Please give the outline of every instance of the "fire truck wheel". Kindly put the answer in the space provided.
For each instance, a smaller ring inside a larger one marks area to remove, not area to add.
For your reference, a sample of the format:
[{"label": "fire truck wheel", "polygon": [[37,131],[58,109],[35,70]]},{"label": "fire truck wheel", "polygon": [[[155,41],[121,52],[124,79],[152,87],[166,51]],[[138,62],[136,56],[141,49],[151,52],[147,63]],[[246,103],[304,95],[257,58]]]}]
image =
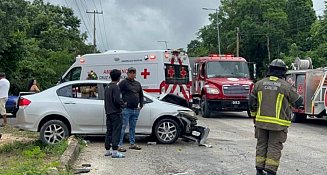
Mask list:
[{"label": "fire truck wheel", "polygon": [[208,105],[208,103],[205,97],[206,96],[202,96],[201,105],[201,109],[202,117],[206,118],[210,117],[210,111]]},{"label": "fire truck wheel", "polygon": [[301,123],[306,121],[307,117],[307,115],[305,114],[297,113],[293,113],[292,115],[292,119],[291,117],[293,123]]},{"label": "fire truck wheel", "polygon": [[154,134],[158,142],[165,144],[171,144],[175,142],[179,137],[180,135],[181,129],[177,122],[172,119],[166,118],[162,119],[155,125],[154,131]]}]

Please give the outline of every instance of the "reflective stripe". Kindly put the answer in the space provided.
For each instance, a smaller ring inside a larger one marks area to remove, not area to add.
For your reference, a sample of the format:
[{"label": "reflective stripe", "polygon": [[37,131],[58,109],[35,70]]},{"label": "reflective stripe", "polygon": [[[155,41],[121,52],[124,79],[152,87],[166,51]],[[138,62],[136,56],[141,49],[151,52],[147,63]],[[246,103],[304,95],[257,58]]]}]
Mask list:
[{"label": "reflective stripe", "polygon": [[262,163],[266,161],[266,158],[261,156],[256,156],[256,162],[258,163]]},{"label": "reflective stripe", "polygon": [[285,94],[281,94],[279,93],[277,98],[276,105],[276,118],[279,119],[280,118],[280,114],[282,106],[284,95]]},{"label": "reflective stripe", "polygon": [[[262,91],[259,91],[258,94],[258,109],[257,113],[256,118],[255,120],[259,122],[271,123],[276,124],[283,126],[289,126],[291,125],[291,121],[286,120],[282,119],[280,119],[280,114],[282,106],[284,95],[279,93],[277,97],[275,108],[276,116],[261,116],[261,111],[260,109],[262,101]],[[273,78],[275,77],[270,76]]]},{"label": "reflective stripe", "polygon": [[256,121],[262,122],[269,123],[277,124],[283,126],[289,126],[291,125],[291,121],[280,119],[278,119],[272,116],[261,116],[257,115],[256,117]]},{"label": "reflective stripe", "polygon": [[279,164],[279,161],[277,160],[275,160],[267,158],[265,163],[267,164],[265,165],[273,166],[277,166],[278,168]]},{"label": "reflective stripe", "polygon": [[257,115],[260,115],[261,111],[261,107],[262,97],[262,91],[259,91],[258,94],[258,106]]},{"label": "reflective stripe", "polygon": [[275,76],[270,76],[269,79],[271,81],[277,81],[279,78]]}]

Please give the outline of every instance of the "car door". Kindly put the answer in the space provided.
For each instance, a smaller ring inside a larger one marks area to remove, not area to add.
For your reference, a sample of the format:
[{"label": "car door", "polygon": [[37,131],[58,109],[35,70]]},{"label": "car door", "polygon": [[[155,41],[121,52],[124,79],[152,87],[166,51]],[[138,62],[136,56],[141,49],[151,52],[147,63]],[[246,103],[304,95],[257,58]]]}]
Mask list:
[{"label": "car door", "polygon": [[151,106],[152,100],[149,98],[145,96],[144,97],[144,105],[140,112],[136,127],[136,131],[134,132],[138,133],[149,134],[152,132],[151,111]]},{"label": "car door", "polygon": [[61,95],[59,97],[66,111],[70,117],[73,122],[75,127],[72,130],[72,132],[87,134],[100,134],[104,133],[104,124],[105,126],[104,119],[105,115],[104,108],[104,102],[102,97],[101,99],[101,91],[99,94],[98,89],[104,89],[96,83],[84,83],[82,84],[73,84],[69,86],[62,88],[63,92],[67,91],[67,94]]}]

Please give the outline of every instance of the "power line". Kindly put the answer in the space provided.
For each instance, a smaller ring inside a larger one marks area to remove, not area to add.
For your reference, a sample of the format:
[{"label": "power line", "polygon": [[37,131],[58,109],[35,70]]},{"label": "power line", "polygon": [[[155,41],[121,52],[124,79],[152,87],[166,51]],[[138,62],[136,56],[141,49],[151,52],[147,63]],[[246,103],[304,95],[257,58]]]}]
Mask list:
[{"label": "power line", "polygon": [[[103,23],[104,30],[106,42],[107,48],[108,51],[109,49],[109,45],[107,33],[105,20],[104,19],[104,15],[102,15]],[[103,11],[102,8],[102,2],[101,4],[102,0],[100,0],[100,5],[101,11]]]},{"label": "power line", "polygon": [[[87,9],[87,2],[84,0],[79,1],[81,2],[81,6],[83,7],[83,11],[85,11],[86,13]],[[86,18],[89,26],[92,26],[92,20],[90,16],[88,15],[86,15]],[[84,12],[83,14],[85,15]]]},{"label": "power line", "polygon": [[75,3],[77,8],[79,13],[80,13],[80,16],[84,25],[85,26],[87,31],[90,37],[91,36],[92,36],[86,24],[80,9],[76,0],[74,1]]},{"label": "power line", "polygon": [[101,39],[98,40],[101,41],[102,48],[104,48],[105,47],[104,38],[101,25],[100,26],[100,21],[99,16],[97,16],[98,26],[98,27],[100,30],[99,29],[100,33]]}]

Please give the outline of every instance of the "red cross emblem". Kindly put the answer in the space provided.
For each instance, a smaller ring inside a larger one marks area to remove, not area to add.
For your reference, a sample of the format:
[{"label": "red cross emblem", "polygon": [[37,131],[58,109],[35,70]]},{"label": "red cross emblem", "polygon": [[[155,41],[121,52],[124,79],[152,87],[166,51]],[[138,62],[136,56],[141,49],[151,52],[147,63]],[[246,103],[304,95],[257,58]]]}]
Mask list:
[{"label": "red cross emblem", "polygon": [[147,71],[147,69],[144,69],[143,73],[142,71],[141,74],[144,78],[145,79],[147,79],[147,76],[150,75],[150,72]]},{"label": "red cross emblem", "polygon": [[187,72],[186,72],[184,67],[182,67],[180,73],[181,77],[184,78],[186,77]]},{"label": "red cross emblem", "polygon": [[173,77],[175,73],[175,72],[172,66],[169,66],[168,75],[169,73],[170,78],[174,78]]}]

